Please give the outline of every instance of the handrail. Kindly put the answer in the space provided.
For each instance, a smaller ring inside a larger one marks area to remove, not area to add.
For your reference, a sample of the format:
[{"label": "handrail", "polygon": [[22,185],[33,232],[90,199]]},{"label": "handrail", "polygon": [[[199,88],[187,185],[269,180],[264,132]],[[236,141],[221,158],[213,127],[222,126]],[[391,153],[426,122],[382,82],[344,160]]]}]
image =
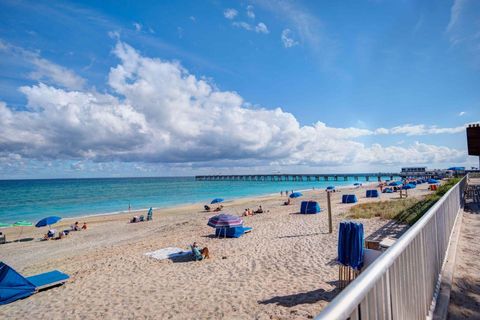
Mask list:
[{"label": "handrail", "polygon": [[381,277],[385,275],[390,267],[428,223],[453,192],[458,192],[459,185],[466,181],[466,176],[453,187],[439,200],[410,228],[397,240],[395,244],[379,257],[349,285],[328,304],[315,319],[320,320],[343,319],[347,319],[363,300]]}]

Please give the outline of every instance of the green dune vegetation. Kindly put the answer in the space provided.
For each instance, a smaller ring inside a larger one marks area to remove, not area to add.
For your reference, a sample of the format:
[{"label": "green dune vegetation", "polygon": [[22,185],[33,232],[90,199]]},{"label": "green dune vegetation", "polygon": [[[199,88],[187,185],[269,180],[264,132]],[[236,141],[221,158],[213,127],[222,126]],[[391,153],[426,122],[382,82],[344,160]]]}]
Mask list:
[{"label": "green dune vegetation", "polygon": [[453,178],[443,184],[433,193],[420,198],[409,198],[399,199],[392,201],[387,201],[364,203],[353,206],[346,214],[348,218],[358,219],[363,218],[370,218],[377,217],[396,220],[402,223],[412,225],[417,221],[452,187],[458,182],[460,181],[460,178]]}]

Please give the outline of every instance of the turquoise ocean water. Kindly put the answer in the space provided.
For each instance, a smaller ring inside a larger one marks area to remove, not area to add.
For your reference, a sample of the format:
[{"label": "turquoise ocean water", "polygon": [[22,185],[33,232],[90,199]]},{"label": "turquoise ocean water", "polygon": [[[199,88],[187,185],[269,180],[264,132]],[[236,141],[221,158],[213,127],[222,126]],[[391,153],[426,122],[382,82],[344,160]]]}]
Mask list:
[{"label": "turquoise ocean water", "polygon": [[[25,180],[0,180],[0,222],[11,223],[21,220],[27,220],[35,223],[38,219],[51,215],[58,215],[62,217],[71,217],[127,211],[130,202],[132,210],[144,209],[150,207],[158,208],[202,202],[208,204],[212,198],[219,197],[229,200],[248,196],[278,193],[282,190],[302,190],[315,188],[320,189],[330,185],[351,185],[357,181],[346,181],[300,181],[294,182],[258,181],[197,181],[192,177],[176,177],[174,178],[124,178]],[[360,178],[358,182],[365,182],[365,178]]]}]

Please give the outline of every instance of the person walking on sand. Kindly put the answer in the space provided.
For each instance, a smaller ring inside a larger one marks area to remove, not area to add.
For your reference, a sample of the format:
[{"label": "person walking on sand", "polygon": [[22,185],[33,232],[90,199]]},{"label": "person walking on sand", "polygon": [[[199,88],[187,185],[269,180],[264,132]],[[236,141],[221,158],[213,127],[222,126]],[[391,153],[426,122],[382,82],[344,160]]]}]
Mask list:
[{"label": "person walking on sand", "polygon": [[129,214],[131,210],[131,205],[129,200],[128,210]]},{"label": "person walking on sand", "polygon": [[283,195],[283,191],[284,190],[280,191],[282,197]]}]

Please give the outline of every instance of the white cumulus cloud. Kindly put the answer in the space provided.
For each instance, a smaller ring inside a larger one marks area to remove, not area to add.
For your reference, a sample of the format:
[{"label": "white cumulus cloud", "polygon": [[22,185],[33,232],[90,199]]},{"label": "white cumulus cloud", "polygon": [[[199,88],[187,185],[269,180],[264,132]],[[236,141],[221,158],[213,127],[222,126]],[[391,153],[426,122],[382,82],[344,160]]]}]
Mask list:
[{"label": "white cumulus cloud", "polygon": [[0,159],[15,159],[55,160],[62,159],[81,161],[108,162],[112,161],[179,164],[184,163],[212,166],[216,163],[227,163],[232,166],[244,163],[291,165],[347,165],[353,163],[378,164],[453,162],[465,159],[465,151],[418,142],[411,145],[393,146],[369,145],[359,142],[357,138],[382,134],[425,134],[456,133],[458,128],[443,128],[411,125],[371,130],[352,127],[346,128],[329,127],[323,122],[302,126],[293,115],[279,108],[271,109],[252,107],[236,92],[219,90],[215,85],[204,79],[191,74],[178,63],[143,56],[128,44],[118,41],[113,52],[120,62],[109,70],[108,81],[111,93],[99,93],[94,90],[71,90],[41,83],[20,88],[27,100],[26,110],[15,110],[0,102]]},{"label": "white cumulus cloud", "polygon": [[285,48],[289,48],[298,45],[298,42],[293,39],[291,35],[291,30],[287,28],[288,29],[284,29],[281,34],[281,40]]},{"label": "white cumulus cloud", "polygon": [[233,19],[238,15],[238,11],[234,9],[230,8],[226,9],[225,9],[223,13],[225,18],[232,20]]},{"label": "white cumulus cloud", "polygon": [[248,5],[247,8],[247,12],[246,12],[248,17],[252,19],[255,19],[254,7],[252,5]]}]

